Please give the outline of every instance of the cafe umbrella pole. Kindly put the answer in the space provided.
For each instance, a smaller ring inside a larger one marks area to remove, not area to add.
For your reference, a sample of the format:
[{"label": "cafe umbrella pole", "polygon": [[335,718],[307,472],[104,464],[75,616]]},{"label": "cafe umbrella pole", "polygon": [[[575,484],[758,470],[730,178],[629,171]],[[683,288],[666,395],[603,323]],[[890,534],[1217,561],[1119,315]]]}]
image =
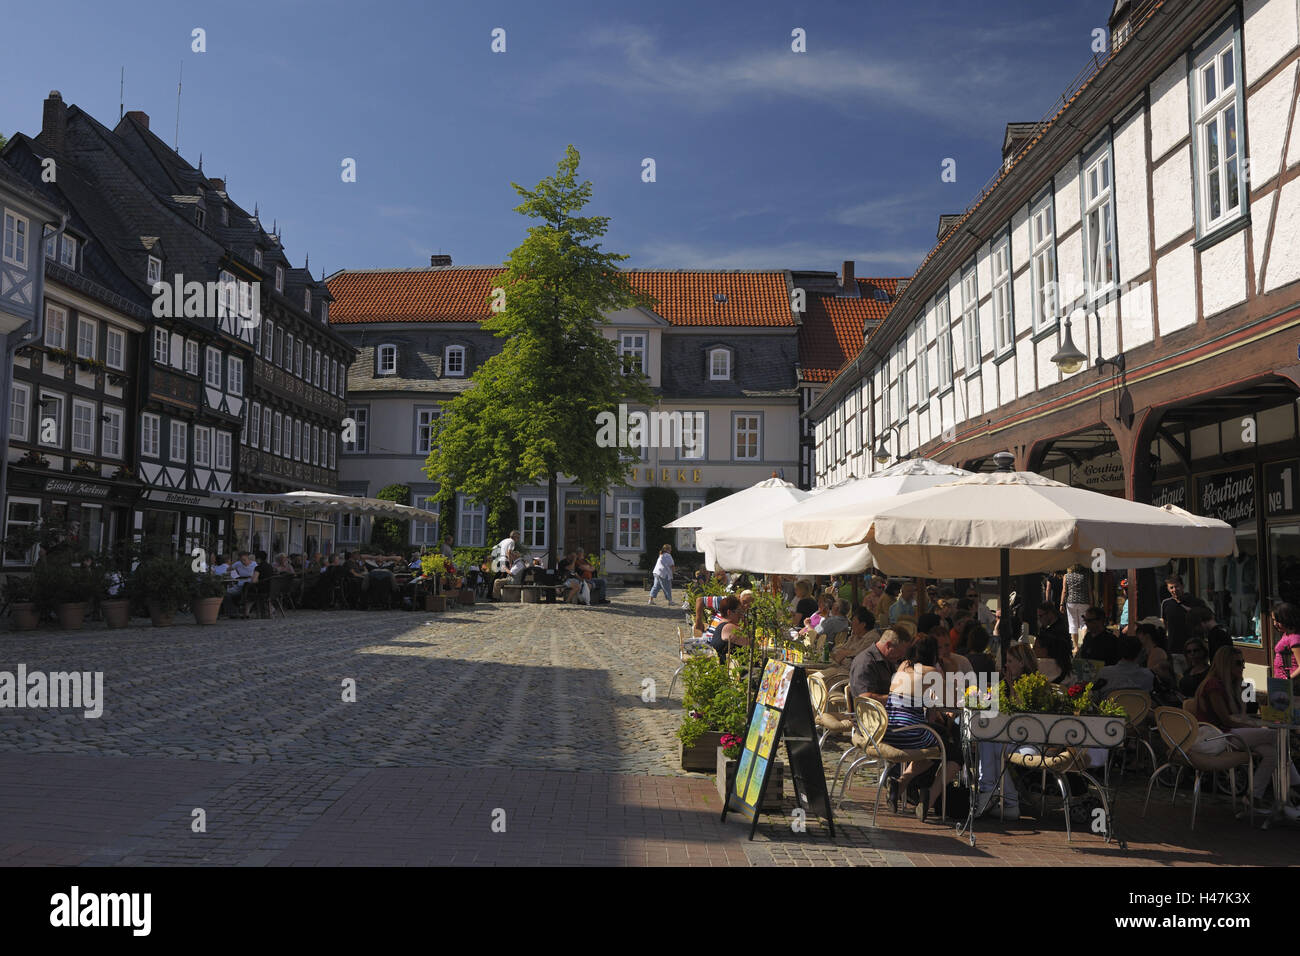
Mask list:
[{"label": "cafe umbrella pole", "polygon": [[[1019,635],[1012,636],[1010,632],[1014,627],[1010,605],[1010,549],[1005,547],[1000,549],[999,586],[999,605],[1001,613],[1002,632],[999,636],[999,650],[1003,672],[1005,673],[1008,646],[1012,640],[1018,639]],[[1015,460],[1014,455],[1004,450],[993,456],[998,472],[1013,472]]]}]

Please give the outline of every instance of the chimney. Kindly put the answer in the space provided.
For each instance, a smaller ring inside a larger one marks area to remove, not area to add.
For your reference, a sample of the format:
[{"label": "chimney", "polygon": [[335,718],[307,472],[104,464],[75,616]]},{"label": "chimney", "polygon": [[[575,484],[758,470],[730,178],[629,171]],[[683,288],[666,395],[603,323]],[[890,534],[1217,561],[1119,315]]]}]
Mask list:
[{"label": "chimney", "polygon": [[148,114],[142,111],[136,110],[125,112],[125,117],[134,120],[147,130],[149,129],[150,120]]},{"label": "chimney", "polygon": [[452,258],[450,254],[435,254],[430,256],[430,267],[452,266]]},{"label": "chimney", "polygon": [[841,288],[846,292],[856,292],[855,277],[855,260],[844,260],[842,265],[841,282]]},{"label": "chimney", "polygon": [[44,144],[52,153],[61,153],[64,147],[66,128],[66,107],[58,90],[52,90],[44,102],[41,138]]}]

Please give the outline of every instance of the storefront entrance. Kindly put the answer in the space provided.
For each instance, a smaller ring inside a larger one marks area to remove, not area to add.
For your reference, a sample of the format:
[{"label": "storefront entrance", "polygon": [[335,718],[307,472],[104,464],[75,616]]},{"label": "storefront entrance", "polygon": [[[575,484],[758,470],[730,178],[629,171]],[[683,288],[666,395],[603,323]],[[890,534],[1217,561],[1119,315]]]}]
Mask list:
[{"label": "storefront entrance", "polygon": [[581,548],[588,553],[600,553],[600,515],[597,498],[573,493],[569,493],[565,502],[565,520],[564,547],[566,553]]}]

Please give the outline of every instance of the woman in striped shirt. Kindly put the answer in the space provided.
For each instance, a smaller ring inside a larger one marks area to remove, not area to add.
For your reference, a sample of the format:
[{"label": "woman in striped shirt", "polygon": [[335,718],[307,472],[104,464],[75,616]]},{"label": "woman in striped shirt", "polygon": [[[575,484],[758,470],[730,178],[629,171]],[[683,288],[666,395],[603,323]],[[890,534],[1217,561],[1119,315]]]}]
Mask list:
[{"label": "woman in striped shirt", "polygon": [[[924,679],[927,672],[941,677],[938,666],[939,648],[934,636],[924,635],[914,643],[909,653],[909,659],[902,663],[892,679],[886,705],[888,724],[882,742],[902,750],[921,750],[935,745],[938,734],[927,727],[925,686],[937,678]],[[937,773],[933,784],[922,794],[917,806],[917,818],[924,821],[939,799],[946,784],[958,774],[958,765],[949,760]],[[928,770],[934,761],[930,759],[918,759],[910,762],[900,774],[897,792],[904,793],[911,779]]]}]

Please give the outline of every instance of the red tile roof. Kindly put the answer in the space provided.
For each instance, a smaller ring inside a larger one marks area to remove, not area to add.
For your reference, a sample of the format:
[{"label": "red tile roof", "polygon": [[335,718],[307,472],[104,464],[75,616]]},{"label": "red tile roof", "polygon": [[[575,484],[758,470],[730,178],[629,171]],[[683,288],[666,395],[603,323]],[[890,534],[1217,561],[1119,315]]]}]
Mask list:
[{"label": "red tile roof", "polygon": [[[843,298],[827,295],[809,295],[798,337],[798,346],[802,376],[805,381],[828,382],[850,361],[857,356],[863,346],[863,333],[866,322],[882,322],[890,310],[897,290],[898,278],[857,278],[861,298]],[[880,299],[875,293],[878,288],[889,294],[889,300]]]},{"label": "red tile roof", "polygon": [[[452,267],[446,268],[346,271],[335,274],[327,283],[334,300],[329,311],[331,324],[351,324],[369,322],[458,322],[483,320],[489,316],[493,280],[503,272],[502,267]],[[654,311],[672,325],[709,326],[793,327],[794,323],[784,271],[727,272],[676,270],[628,270],[628,276],[634,288],[659,300]]]}]

